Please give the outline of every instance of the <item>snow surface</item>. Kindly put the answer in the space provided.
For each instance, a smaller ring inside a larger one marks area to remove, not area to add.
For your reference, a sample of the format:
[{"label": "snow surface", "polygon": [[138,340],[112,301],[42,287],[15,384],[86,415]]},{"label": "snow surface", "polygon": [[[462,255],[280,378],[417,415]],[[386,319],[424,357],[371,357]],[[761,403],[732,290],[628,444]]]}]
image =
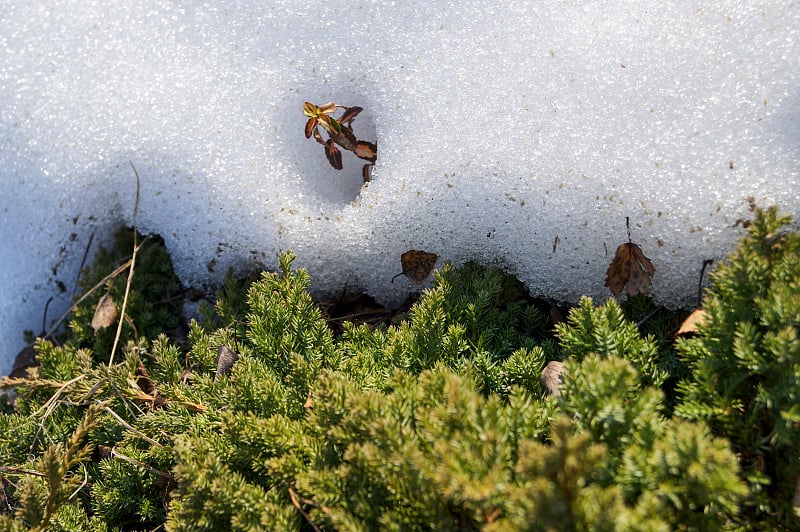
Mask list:
[{"label": "snow surface", "polygon": [[[293,249],[310,273],[317,294],[365,290],[386,303],[399,302],[414,288],[404,277],[390,283],[405,250],[423,249],[455,263],[471,260],[498,265],[519,276],[534,294],[572,301],[585,293],[601,300],[611,295],[602,283],[616,246],[626,240],[625,217],[630,216],[632,236],[657,267],[653,290],[660,303],[692,305],[702,260],[723,258],[743,232],[735,220],[748,216],[748,197],[797,215],[800,211],[800,4],[780,1],[655,2],[605,1],[327,1],[5,0],[0,8],[0,372],[6,374],[22,344],[22,329],[40,330],[45,301],[54,294],[50,322],[65,310],[90,233],[95,235],[93,246],[109,242],[115,226],[132,222],[135,186],[130,160],[141,175],[140,230],[162,234],[185,285],[214,283],[231,267],[240,271],[276,266],[278,250]],[[360,161],[346,154],[342,172],[330,168],[319,145],[303,137],[302,103],[306,100],[364,107],[355,124],[359,138],[378,141],[379,155],[370,185],[360,188]]]}]

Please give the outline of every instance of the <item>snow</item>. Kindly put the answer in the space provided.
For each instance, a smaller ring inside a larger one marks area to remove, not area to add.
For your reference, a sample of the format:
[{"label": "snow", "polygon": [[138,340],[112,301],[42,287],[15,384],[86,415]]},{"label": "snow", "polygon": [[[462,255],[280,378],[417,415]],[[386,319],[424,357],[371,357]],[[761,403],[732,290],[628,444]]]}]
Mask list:
[{"label": "snow", "polygon": [[[90,234],[94,251],[120,223],[131,224],[136,184],[129,160],[142,178],[137,223],[141,230],[162,235],[185,285],[205,285],[218,281],[229,267],[241,272],[276,265],[279,250],[294,249],[320,295],[363,290],[392,305],[417,288],[403,278],[388,282],[400,269],[399,256],[409,248],[430,251],[456,264],[469,260],[499,266],[523,279],[533,294],[572,302],[584,293],[601,300],[611,295],[603,283],[614,249],[627,239],[625,216],[630,218],[633,239],[656,266],[653,293],[665,305],[693,305],[702,260],[724,258],[743,231],[736,220],[748,216],[749,198],[797,215],[800,210],[800,4],[774,1],[646,2],[369,1],[241,0],[237,2],[6,0],[0,10],[0,372],[6,374],[23,343],[22,329],[40,331],[45,301],[53,294],[48,322],[65,311]],[[372,182],[361,188],[361,161],[345,153],[343,171],[332,170],[319,145],[303,136],[305,100],[364,107],[354,124],[360,139],[377,142],[379,151]]]}]

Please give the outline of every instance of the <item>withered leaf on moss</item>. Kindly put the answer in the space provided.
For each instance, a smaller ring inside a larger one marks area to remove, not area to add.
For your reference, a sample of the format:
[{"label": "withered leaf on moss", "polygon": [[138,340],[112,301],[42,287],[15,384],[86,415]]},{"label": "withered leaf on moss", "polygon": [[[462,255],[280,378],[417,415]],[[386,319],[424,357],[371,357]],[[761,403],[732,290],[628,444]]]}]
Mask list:
[{"label": "withered leaf on moss", "polygon": [[551,396],[558,397],[561,395],[561,386],[564,381],[563,377],[564,373],[563,363],[559,361],[550,361],[543,370],[541,376],[541,381],[546,390]]},{"label": "withered leaf on moss", "polygon": [[96,334],[100,329],[104,329],[112,325],[117,319],[118,313],[112,297],[108,292],[99,299],[99,300],[91,322],[92,327]]},{"label": "withered leaf on moss", "polygon": [[152,402],[152,407],[157,408],[168,404],[168,400],[157,392],[155,383],[143,363],[140,361],[135,376],[137,377],[136,384],[145,395],[138,398],[144,399]]},{"label": "withered leaf on moss", "polygon": [[239,354],[224,345],[220,345],[217,358],[216,356],[216,370],[214,380],[216,382],[218,381],[219,377],[228,373],[239,358]]},{"label": "withered leaf on moss", "polygon": [[639,246],[630,241],[619,246],[616,251],[615,256],[608,269],[605,285],[609,287],[613,294],[617,296],[625,290],[629,296],[649,293],[655,269],[651,262],[643,253]]},{"label": "withered leaf on moss", "polygon": [[687,336],[696,333],[699,326],[705,323],[707,319],[707,314],[703,308],[697,308],[683,321],[679,329],[675,334],[675,336]]}]

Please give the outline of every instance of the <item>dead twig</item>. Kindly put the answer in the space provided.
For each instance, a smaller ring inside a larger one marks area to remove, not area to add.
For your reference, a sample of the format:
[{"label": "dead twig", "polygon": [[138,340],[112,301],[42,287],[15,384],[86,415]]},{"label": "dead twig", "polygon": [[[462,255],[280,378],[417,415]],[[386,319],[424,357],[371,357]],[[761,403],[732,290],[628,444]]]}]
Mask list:
[{"label": "dead twig", "polygon": [[144,469],[162,478],[171,482],[175,479],[172,474],[163,472],[135,459],[129,457],[113,449],[108,448],[104,446],[100,446],[101,453],[106,455],[105,458],[117,458]]},{"label": "dead twig", "polygon": [[17,474],[31,475],[33,476],[46,477],[47,475],[38,471],[23,468],[12,466],[0,466],[0,472],[6,473]]},{"label": "dead twig", "polygon": [[639,328],[648,320],[651,318],[660,311],[662,307],[658,307],[652,311],[636,323],[636,327]]},{"label": "dead twig", "polygon": [[80,276],[80,272],[82,272],[89,254],[94,237],[94,232],[92,232],[86,245],[78,271],[73,288],[70,299],[74,299],[77,292]]},{"label": "dead twig", "polygon": [[137,242],[138,237],[136,221],[140,197],[140,178],[132,162],[129,161],[134,173],[136,180],[136,192],[132,220],[134,244],[132,256],[126,284],[126,286],[116,333],[109,359],[108,367],[112,367],[115,354],[122,331],[123,324],[131,286],[134,274],[138,247]]},{"label": "dead twig", "polygon": [[86,375],[80,375],[63,383],[59,388],[40,408],[32,417],[34,418],[38,416],[40,412],[43,412],[42,418],[39,423],[39,426],[31,444],[29,451],[29,455],[33,456],[36,444],[40,435],[45,429],[45,422],[57,407],[59,403],[59,396],[65,391],[67,387],[83,379]]},{"label": "dead twig", "polygon": [[702,264],[698,286],[697,307],[702,307],[703,283],[703,279],[706,268],[714,262],[713,259],[705,259]]},{"label": "dead twig", "polygon": [[[308,513],[302,508],[301,503],[301,499],[291,485],[287,485],[288,491],[291,501],[293,505],[301,514],[311,527],[317,532],[322,532],[322,529],[313,521]],[[310,504],[318,508],[318,505],[309,500],[302,499],[302,502],[306,504]],[[323,511],[325,510],[323,507]]]},{"label": "dead twig", "polygon": [[[125,262],[103,278],[95,285],[81,296],[56,322],[47,332],[46,337],[51,337],[66,319],[74,310],[97,290],[104,286],[106,282],[116,277],[129,268],[132,262],[132,258],[127,260]],[[134,250],[137,252],[142,248],[149,238],[149,236],[144,238]]]},{"label": "dead twig", "polygon": [[153,445],[163,449],[164,447],[163,445],[133,427],[129,424],[113,410],[106,405],[105,410],[113,416],[123,427],[132,432],[139,437],[149,443]]}]

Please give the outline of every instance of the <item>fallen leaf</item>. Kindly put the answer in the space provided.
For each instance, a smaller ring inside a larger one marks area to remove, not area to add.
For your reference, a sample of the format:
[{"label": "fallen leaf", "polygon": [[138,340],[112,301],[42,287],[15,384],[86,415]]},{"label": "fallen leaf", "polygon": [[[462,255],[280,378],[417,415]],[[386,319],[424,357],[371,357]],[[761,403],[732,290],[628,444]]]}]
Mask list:
[{"label": "fallen leaf", "polygon": [[169,402],[165,397],[160,396],[153,381],[144,365],[140,362],[135,375],[137,378],[136,385],[144,394],[136,398],[151,402],[153,408],[157,408],[163,406]]},{"label": "fallen leaf", "polygon": [[113,450],[111,447],[103,445],[98,445],[97,447],[100,458],[105,459],[109,459],[113,457]]},{"label": "fallen leaf", "polygon": [[140,362],[135,375],[137,376],[137,386],[145,393],[151,395],[157,394],[155,384],[149,374],[143,363]]},{"label": "fallen leaf", "polygon": [[214,381],[216,382],[220,376],[227,374],[239,358],[239,354],[224,345],[220,345],[218,355],[215,362],[217,366]]},{"label": "fallen leaf", "polygon": [[434,267],[438,259],[438,255],[418,250],[410,250],[402,254],[401,261],[402,272],[396,275],[392,278],[392,282],[400,275],[405,275],[413,284],[418,285],[422,283],[430,274]]},{"label": "fallen leaf", "polygon": [[707,319],[707,313],[701,308],[697,308],[683,321],[675,336],[685,336],[696,333],[699,326],[705,323]]},{"label": "fallen leaf", "polygon": [[652,279],[655,269],[650,261],[636,244],[629,242],[621,245],[617,248],[614,259],[608,269],[605,285],[609,287],[613,294],[617,296],[624,290],[631,296],[648,293],[652,283]]},{"label": "fallen leaf", "polygon": [[96,334],[101,329],[107,328],[113,324],[117,318],[118,314],[112,298],[108,292],[99,299],[91,324]]},{"label": "fallen leaf", "polygon": [[545,367],[542,372],[541,381],[546,390],[551,396],[558,397],[561,395],[560,387],[563,383],[563,377],[564,371],[562,362],[556,361],[550,361]]}]

